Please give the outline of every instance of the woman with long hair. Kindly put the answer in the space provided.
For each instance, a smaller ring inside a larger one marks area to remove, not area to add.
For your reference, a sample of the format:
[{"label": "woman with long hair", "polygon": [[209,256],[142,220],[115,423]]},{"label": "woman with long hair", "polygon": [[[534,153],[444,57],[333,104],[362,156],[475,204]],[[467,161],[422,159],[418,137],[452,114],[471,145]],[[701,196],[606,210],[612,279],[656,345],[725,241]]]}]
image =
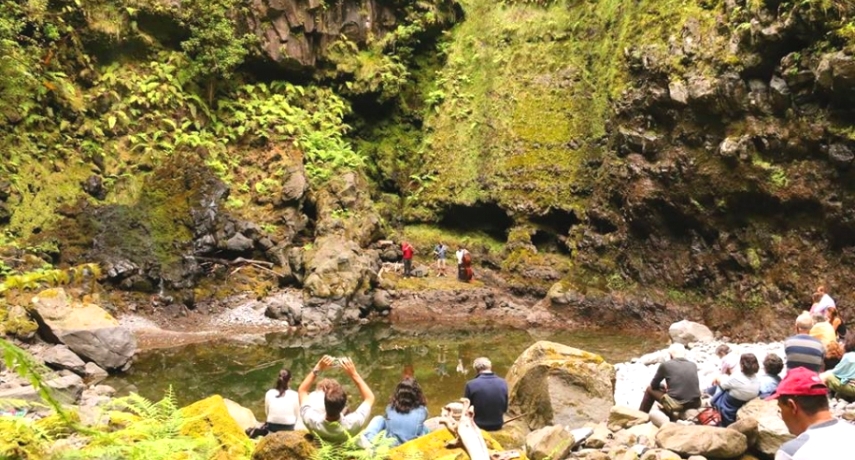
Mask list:
[{"label": "woman with long hair", "polygon": [[289,388],[292,375],[290,369],[284,368],[279,372],[276,384],[276,388],[268,390],[265,396],[265,402],[266,424],[269,432],[288,431],[293,430],[299,418],[299,404],[297,392]]},{"label": "woman with long hair", "polygon": [[385,438],[391,438],[391,446],[397,446],[427,433],[424,423],[428,416],[425,397],[417,381],[412,377],[406,376],[398,384],[385,410],[385,415],[374,417],[361,435],[361,444],[365,447],[370,447],[380,433],[385,431]]}]

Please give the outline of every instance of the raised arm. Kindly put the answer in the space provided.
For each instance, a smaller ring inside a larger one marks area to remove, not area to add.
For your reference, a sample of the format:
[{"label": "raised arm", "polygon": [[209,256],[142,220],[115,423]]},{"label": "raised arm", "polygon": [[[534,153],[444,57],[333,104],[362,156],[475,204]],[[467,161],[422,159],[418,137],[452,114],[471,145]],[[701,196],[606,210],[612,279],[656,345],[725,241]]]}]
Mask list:
[{"label": "raised arm", "polygon": [[370,405],[373,405],[375,397],[372,391],[357,371],[352,361],[348,357],[341,360],[342,368],[351,378],[361,394],[362,399]]},{"label": "raised arm", "polygon": [[330,367],[333,362],[333,358],[325,354],[321,359],[314,367],[312,371],[308,373],[298,388],[298,395],[299,405],[302,407],[307,399],[308,395],[318,373]]}]

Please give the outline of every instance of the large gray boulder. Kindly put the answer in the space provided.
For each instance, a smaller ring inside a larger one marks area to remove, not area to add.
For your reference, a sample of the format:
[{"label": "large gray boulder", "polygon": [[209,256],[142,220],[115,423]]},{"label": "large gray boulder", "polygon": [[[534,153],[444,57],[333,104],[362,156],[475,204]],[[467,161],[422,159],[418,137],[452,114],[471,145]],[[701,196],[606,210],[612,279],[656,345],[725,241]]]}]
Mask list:
[{"label": "large gray boulder", "polygon": [[755,444],[752,447],[759,452],[771,457],[773,457],[782,444],[794,438],[789,432],[785,424],[779,414],[776,401],[767,401],[757,398],[748,402],[738,411],[737,416],[738,421],[749,419],[754,419],[757,423],[757,436]]},{"label": "large gray boulder", "polygon": [[725,459],[736,458],[745,453],[748,447],[745,435],[734,430],[716,427],[696,425],[682,425],[674,423],[668,423],[662,427],[656,435],[656,443],[658,447],[675,452],[683,456],[700,455],[709,458],[720,458]]},{"label": "large gray boulder", "polygon": [[715,337],[710,329],[706,326],[702,324],[685,320],[671,324],[669,328],[669,334],[673,342],[680,343],[685,345],[694,342],[700,342],[704,343],[713,341]]},{"label": "large gray boulder", "polygon": [[50,367],[57,369],[66,369],[81,375],[85,374],[85,362],[65,345],[57,345],[46,350],[41,356],[42,360]]},{"label": "large gray boulder", "polygon": [[[78,401],[85,388],[85,384],[80,376],[70,373],[69,374],[51,379],[45,382],[46,386],[50,389],[52,394],[60,403],[67,404],[73,404]],[[30,385],[23,386],[0,390],[0,400],[9,399],[15,399],[34,402],[41,402],[41,397],[36,389]]]},{"label": "large gray boulder", "polygon": [[66,331],[60,336],[60,340],[64,343],[74,352],[84,358],[94,362],[103,369],[125,369],[136,351],[136,342],[132,333],[126,327],[111,327],[86,330],[76,330]]},{"label": "large gray boulder", "polygon": [[524,418],[530,429],[534,430],[545,426],[559,424],[573,427],[582,426],[589,422],[597,423],[606,419],[613,404],[615,368],[598,355],[553,342],[539,341],[531,346],[519,356],[506,376],[509,388],[509,413],[524,414]]},{"label": "large gray boulder", "polygon": [[119,326],[118,321],[106,311],[97,305],[72,301],[61,287],[43,291],[32,299],[30,312],[39,325],[39,333],[46,341],[65,345],[73,352],[85,360],[92,361],[104,369],[124,369],[136,351],[136,340],[127,328]]}]

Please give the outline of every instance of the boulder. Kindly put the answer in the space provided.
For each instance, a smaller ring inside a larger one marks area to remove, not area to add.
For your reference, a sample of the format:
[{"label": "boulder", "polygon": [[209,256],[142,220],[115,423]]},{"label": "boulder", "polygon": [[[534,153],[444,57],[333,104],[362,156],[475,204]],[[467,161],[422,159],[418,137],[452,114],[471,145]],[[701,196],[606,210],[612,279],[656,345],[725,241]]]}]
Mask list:
[{"label": "boulder", "polygon": [[612,438],[612,432],[607,427],[606,423],[605,422],[595,425],[593,430],[593,434],[586,439],[583,445],[588,448],[599,449],[603,448]]},{"label": "boulder", "polygon": [[608,428],[612,431],[616,431],[638,425],[647,423],[650,419],[649,414],[641,411],[624,406],[613,406],[610,411],[608,417]]},{"label": "boulder", "polygon": [[236,402],[226,398],[222,399],[227,407],[228,412],[241,428],[241,429],[245,431],[249,428],[257,427],[259,424],[252,410],[242,406]]},{"label": "boulder", "polygon": [[39,333],[49,342],[63,344],[83,359],[93,361],[101,367],[107,369],[124,368],[136,351],[136,340],[128,329],[118,325],[118,321],[102,308],[93,304],[74,302],[70,300],[63,288],[54,288],[43,291],[33,298],[30,312],[39,325]]},{"label": "boulder", "polygon": [[694,342],[700,342],[705,343],[713,341],[715,337],[709,328],[702,324],[685,320],[671,324],[669,328],[669,334],[673,342],[680,343],[685,345]]},{"label": "boulder", "polygon": [[[82,378],[75,374],[69,373],[66,375],[45,381],[46,386],[52,389],[52,393],[56,400],[64,404],[74,404],[80,397],[85,388]],[[36,389],[30,385],[22,386],[8,389],[0,390],[0,400],[9,399],[15,399],[36,402],[41,402],[41,397]]]},{"label": "boulder", "polygon": [[236,233],[224,243],[223,248],[229,251],[234,252],[243,253],[252,250],[254,246],[253,240],[247,237],[240,233]]},{"label": "boulder", "polygon": [[181,427],[181,434],[195,438],[200,437],[213,436],[221,446],[225,458],[245,458],[250,456],[252,452],[252,445],[245,433],[231,415],[223,398],[219,395],[215,395],[199,401],[180,409],[181,414],[190,420]]},{"label": "boulder", "polygon": [[299,167],[288,171],[288,176],[284,180],[282,186],[282,192],[280,198],[281,205],[286,206],[299,204],[302,200],[308,190],[308,182],[301,164]]},{"label": "boulder", "polygon": [[727,427],[728,428],[740,432],[746,436],[749,447],[756,445],[758,436],[759,424],[754,418],[746,417],[745,418],[738,420]]},{"label": "boulder", "polygon": [[588,422],[599,422],[605,420],[614,401],[615,368],[598,355],[553,342],[539,341],[531,346],[520,355],[510,369],[507,376],[509,391],[509,413],[523,414],[530,429],[536,429],[555,424],[571,426],[581,426]]},{"label": "boulder", "polygon": [[[447,428],[441,428],[425,435],[396,447],[390,450],[388,460],[409,460],[413,459],[428,460],[450,460],[459,458],[464,459],[468,457],[464,449],[460,447],[450,448],[446,447],[446,444],[456,439]],[[502,450],[502,447],[489,433],[482,431],[482,435],[489,450]],[[522,455],[517,459],[522,460],[526,459],[526,455]]]},{"label": "boulder", "polygon": [[681,456],[669,450],[661,449],[650,449],[652,450],[645,451],[640,458],[640,460],[680,460],[683,458]]},{"label": "boulder", "polygon": [[314,458],[317,449],[312,442],[312,436],[306,431],[283,431],[270,434],[261,439],[252,454],[252,460],[301,460]]},{"label": "boulder", "polygon": [[760,399],[753,399],[744,405],[737,413],[737,421],[751,418],[757,420],[757,441],[753,446],[756,451],[768,456],[773,457],[782,444],[794,438],[789,432],[785,424],[779,414],[776,401],[767,401]]},{"label": "boulder", "polygon": [[108,373],[103,369],[93,362],[85,363],[84,370],[84,375],[88,380],[93,381],[99,381],[104,379],[108,377]]},{"label": "boulder", "polygon": [[717,458],[734,458],[744,454],[748,447],[745,435],[734,430],[716,427],[696,425],[682,425],[674,423],[669,423],[662,427],[656,435],[656,442],[657,446],[685,456],[694,455]]},{"label": "boulder", "polygon": [[79,374],[85,374],[85,367],[86,363],[65,345],[57,345],[46,350],[41,356],[42,360],[50,367],[57,369],[66,369]]},{"label": "boulder", "polygon": [[88,330],[77,330],[67,331],[61,334],[60,338],[72,351],[106,369],[125,369],[136,350],[136,341],[130,330],[124,327],[113,327]]},{"label": "boulder", "polygon": [[575,442],[571,433],[564,426],[549,426],[533,431],[527,435],[525,441],[526,451],[529,458],[533,460],[540,460],[565,458],[573,447]]}]

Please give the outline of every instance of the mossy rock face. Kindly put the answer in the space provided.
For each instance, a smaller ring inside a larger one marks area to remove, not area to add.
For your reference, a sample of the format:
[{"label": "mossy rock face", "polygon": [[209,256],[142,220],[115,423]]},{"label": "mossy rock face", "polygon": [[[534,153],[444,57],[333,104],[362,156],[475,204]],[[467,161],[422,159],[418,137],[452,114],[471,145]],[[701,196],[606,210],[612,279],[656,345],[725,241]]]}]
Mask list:
[{"label": "mossy rock face", "polygon": [[[389,460],[410,460],[416,458],[423,460],[447,460],[468,459],[469,457],[465,450],[459,447],[451,448],[445,446],[456,438],[445,428],[440,428],[430,433],[396,447],[390,451]],[[490,451],[499,451],[503,450],[502,446],[492,437],[490,433],[482,431],[482,434]],[[524,452],[520,451],[521,457],[518,457],[523,460],[526,458]]]},{"label": "mossy rock face", "polygon": [[223,398],[219,395],[215,395],[196,402],[181,409],[181,414],[191,420],[181,428],[181,435],[196,437],[205,437],[212,433],[222,448],[217,458],[228,459],[239,459],[249,457],[252,452],[252,442],[229,413]]},{"label": "mossy rock face", "polygon": [[581,426],[589,422],[597,423],[606,419],[614,401],[613,397],[616,374],[615,368],[598,355],[553,342],[539,341],[530,347],[519,356],[509,371],[507,377],[509,389],[509,414],[524,414],[530,430],[534,430],[550,425]]},{"label": "mossy rock face", "polygon": [[303,460],[312,458],[317,449],[312,442],[312,436],[306,431],[284,431],[270,434],[261,439],[252,454],[252,460]]}]

